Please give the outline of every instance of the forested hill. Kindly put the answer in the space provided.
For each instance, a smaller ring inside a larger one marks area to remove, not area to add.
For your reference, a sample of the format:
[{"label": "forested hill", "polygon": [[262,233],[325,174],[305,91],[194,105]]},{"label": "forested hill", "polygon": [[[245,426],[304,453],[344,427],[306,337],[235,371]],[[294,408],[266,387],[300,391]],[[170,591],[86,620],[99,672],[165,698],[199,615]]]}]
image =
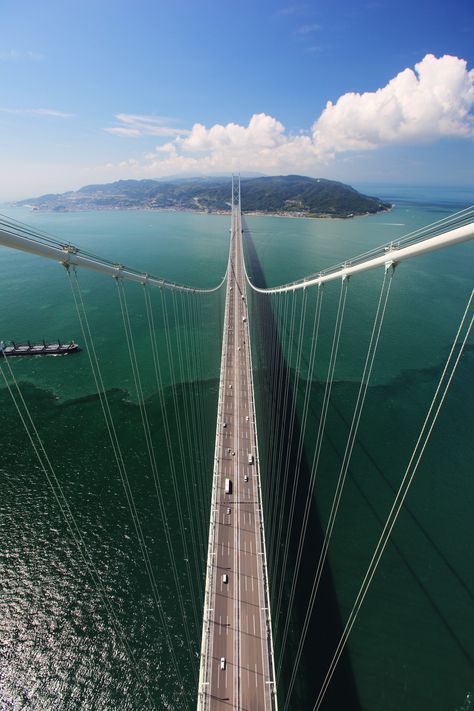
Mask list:
[{"label": "forested hill", "polygon": [[[15,203],[18,205],[27,205],[36,210],[63,211],[110,209],[162,209],[193,210],[205,212],[228,212],[230,207],[231,181],[226,178],[197,178],[176,180],[122,180],[108,184],[86,186],[78,190],[59,194],[49,194]],[[391,206],[376,198],[363,195],[350,186],[336,181],[292,175],[288,176],[245,178],[241,181],[242,208],[244,213],[280,214],[314,217],[349,217],[386,210]]]}]

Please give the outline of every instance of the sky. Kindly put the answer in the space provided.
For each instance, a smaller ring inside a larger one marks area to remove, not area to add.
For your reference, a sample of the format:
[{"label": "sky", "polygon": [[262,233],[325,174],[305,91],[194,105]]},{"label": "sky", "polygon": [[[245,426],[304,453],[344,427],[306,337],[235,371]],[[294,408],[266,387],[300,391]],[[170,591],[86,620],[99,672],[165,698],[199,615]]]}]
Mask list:
[{"label": "sky", "polygon": [[399,183],[474,186],[474,2],[470,0],[312,0],[305,2],[258,0],[133,0],[0,0],[0,201],[20,199],[114,180],[222,174],[299,174],[340,180],[354,185]]}]

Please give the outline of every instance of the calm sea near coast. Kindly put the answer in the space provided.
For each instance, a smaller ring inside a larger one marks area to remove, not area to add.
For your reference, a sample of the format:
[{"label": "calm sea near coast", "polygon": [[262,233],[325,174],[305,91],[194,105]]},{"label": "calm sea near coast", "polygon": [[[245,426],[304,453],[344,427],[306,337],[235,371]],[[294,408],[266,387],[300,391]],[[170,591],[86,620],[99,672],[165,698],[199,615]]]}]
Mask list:
[{"label": "calm sea near coast", "polygon": [[[474,573],[472,551],[474,498],[472,409],[474,397],[473,343],[471,338],[413,487],[350,639],[349,650],[361,710],[368,711],[468,711],[474,707]],[[105,611],[87,575],[12,406],[8,391],[0,384],[0,472],[0,583],[0,711],[103,709],[118,711],[146,709],[148,705]],[[418,258],[397,268],[354,463],[329,554],[342,620],[346,618],[419,431],[472,286],[474,243]],[[69,503],[114,604],[133,653],[158,708],[176,708],[176,683],[161,651],[164,645],[109,446],[87,359],[84,353],[74,357],[21,359],[11,363]],[[230,220],[227,216],[164,212],[96,212],[48,214],[8,208],[3,213],[107,258],[177,282],[214,287],[225,274]],[[297,279],[392,240],[474,203],[474,196],[467,191],[363,186],[362,191],[396,203],[392,212],[349,220],[303,220],[251,216],[247,220],[269,286]],[[81,272],[79,278],[149,545],[161,581],[163,600],[180,663],[186,670],[186,659],[171,575],[167,565],[146,463],[136,446],[140,425],[113,279]],[[56,263],[1,248],[0,253],[0,340],[82,340],[65,271]],[[350,284],[347,318],[338,360],[329,433],[336,452],[341,422],[347,420],[365,349],[358,338],[358,325],[373,307],[375,274]],[[209,306],[210,322],[201,335],[206,354],[203,370],[203,407],[209,424],[215,416],[220,353],[218,331],[221,302]],[[137,351],[146,349],[147,334],[141,296],[129,289]],[[151,409],[156,408],[157,393],[151,369],[142,369],[144,390]],[[322,522],[326,519],[332,483],[322,476],[318,499]],[[213,440],[212,425],[207,431],[211,475]],[[312,709],[313,696],[294,708]],[[168,374],[165,370],[165,397],[170,398]]]}]

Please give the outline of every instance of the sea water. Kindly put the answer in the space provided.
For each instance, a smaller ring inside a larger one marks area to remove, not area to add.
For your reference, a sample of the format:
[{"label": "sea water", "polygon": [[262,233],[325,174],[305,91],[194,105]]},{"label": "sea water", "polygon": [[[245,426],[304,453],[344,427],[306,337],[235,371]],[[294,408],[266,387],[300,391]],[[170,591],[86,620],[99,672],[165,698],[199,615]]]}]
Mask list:
[{"label": "sea water", "polygon": [[[350,639],[349,650],[360,709],[462,709],[473,693],[474,581],[470,558],[474,499],[472,415],[473,381],[471,338],[426,457]],[[16,414],[7,390],[1,387],[1,495],[2,584],[0,702],[5,709],[146,709],[148,703],[120,640],[78,554]],[[377,537],[414,444],[472,285],[474,245],[462,245],[398,266],[350,476],[331,546],[329,559],[343,621],[347,617]],[[74,357],[21,359],[10,362],[86,542],[93,555],[157,708],[178,708],[179,693],[137,546],[131,520],[115,467],[88,362],[84,353]],[[139,211],[50,214],[11,209],[7,214],[103,257],[171,280],[201,287],[214,287],[225,274],[230,220],[225,216]],[[391,212],[348,220],[321,220],[249,216],[248,221],[268,286],[291,281],[363,252],[448,215],[466,205],[466,195],[434,196],[373,189],[372,193],[396,203]],[[149,546],[156,568],[171,631],[190,690],[196,688],[188,669],[182,629],[147,459],[136,449],[141,427],[114,279],[80,271],[79,280]],[[1,339],[82,341],[67,274],[62,266],[34,256],[3,249],[0,257]],[[344,443],[337,439],[350,417],[365,352],[361,330],[367,329],[380,276],[375,274],[350,286],[328,429],[326,472],[334,469]],[[215,416],[220,354],[218,307],[209,306],[209,323],[203,325],[202,401],[208,422]],[[138,352],[146,351],[148,334],[139,287],[127,290]],[[151,412],[158,412],[156,385],[151,367],[142,368],[143,385]],[[317,494],[322,523],[327,520],[333,481],[323,476]],[[210,480],[212,467],[213,426],[206,428]],[[310,687],[297,708],[312,709],[314,689]],[[166,498],[173,500],[166,466],[162,475]],[[164,370],[165,398],[171,398],[171,372]],[[159,449],[164,446],[158,413],[155,422]],[[177,382],[179,396],[186,392],[187,382]],[[169,519],[177,527],[176,513],[170,504]],[[316,377],[324,379],[324,354]],[[195,649],[199,650],[199,633],[194,625]],[[192,618],[192,599],[185,599]]]}]

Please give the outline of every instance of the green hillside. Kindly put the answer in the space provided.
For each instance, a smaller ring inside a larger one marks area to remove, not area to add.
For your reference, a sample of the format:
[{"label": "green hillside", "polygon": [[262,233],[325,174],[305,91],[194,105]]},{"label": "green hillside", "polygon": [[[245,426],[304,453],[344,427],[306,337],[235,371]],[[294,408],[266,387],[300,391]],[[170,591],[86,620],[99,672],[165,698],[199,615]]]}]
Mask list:
[{"label": "green hillside", "polygon": [[[22,201],[16,205],[27,205],[39,210],[62,211],[101,209],[165,209],[192,210],[208,212],[222,212],[230,210],[231,180],[226,178],[196,178],[172,181],[150,180],[123,180],[108,184],[86,186],[78,190],[60,194],[51,194]],[[370,213],[375,213],[391,207],[378,199],[361,194],[352,187],[339,182],[294,175],[286,176],[249,178],[241,180],[242,209],[244,213],[257,212],[267,214],[290,214],[302,216],[314,216],[348,217]]]}]

